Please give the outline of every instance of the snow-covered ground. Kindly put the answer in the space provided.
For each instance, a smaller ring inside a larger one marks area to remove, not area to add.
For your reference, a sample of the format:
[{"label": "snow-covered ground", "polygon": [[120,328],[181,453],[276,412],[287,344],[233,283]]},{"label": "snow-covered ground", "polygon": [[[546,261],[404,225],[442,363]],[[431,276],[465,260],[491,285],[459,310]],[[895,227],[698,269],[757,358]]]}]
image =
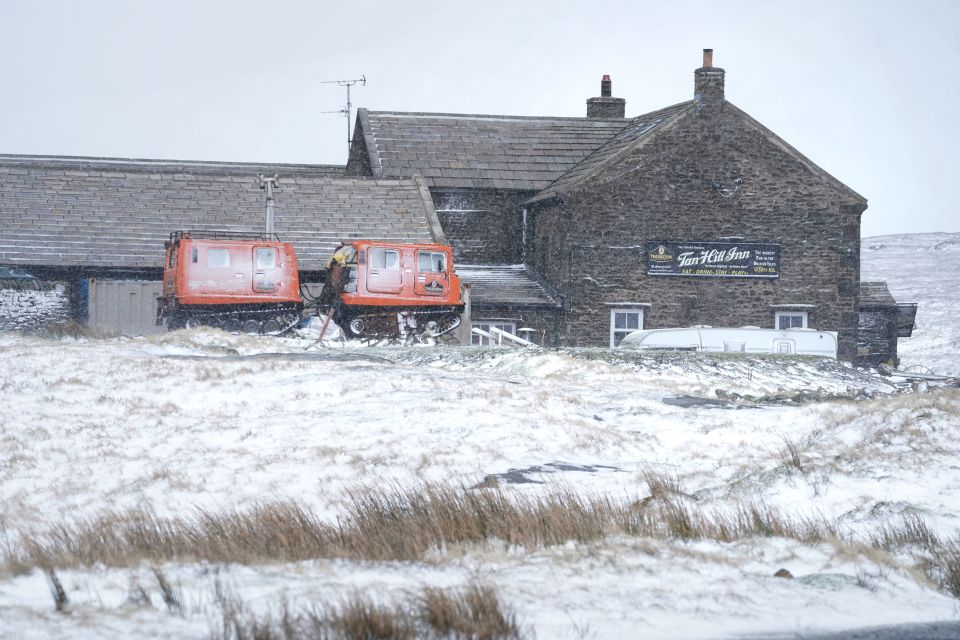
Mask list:
[{"label": "snow-covered ground", "polygon": [[[0,553],[55,526],[130,507],[147,507],[162,515],[191,515],[197,507],[242,510],[275,498],[297,500],[331,522],[346,511],[346,492],[365,487],[415,487],[425,482],[467,487],[482,483],[514,496],[531,496],[558,487],[592,495],[644,499],[650,471],[675,478],[689,500],[708,512],[759,502],[795,517],[825,518],[862,539],[905,514],[920,515],[945,539],[960,532],[960,389],[902,394],[874,375],[831,362],[689,355],[649,356],[604,350],[506,351],[471,348],[308,348],[309,340],[255,338],[199,329],[141,339],[48,339],[0,333]],[[910,552],[889,553],[836,541],[813,544],[769,536],[732,542],[659,540],[613,535],[596,541],[525,550],[490,544],[453,550],[416,562],[359,562],[334,558],[250,566],[168,563],[161,568],[183,596],[183,611],[168,613],[148,564],[120,569],[102,565],[58,570],[68,597],[67,613],[56,613],[43,571],[0,570],[0,638],[208,637],[219,616],[213,597],[215,580],[226,584],[255,608],[336,599],[357,589],[389,602],[427,585],[454,587],[477,581],[495,586],[537,638],[723,638],[755,633],[826,630],[960,618],[960,604],[925,578]],[[863,277],[887,279],[897,300],[921,302],[915,337],[901,341],[902,356],[940,371],[960,371],[958,265],[960,234],[865,239]],[[755,403],[712,403],[718,391],[762,398]],[[821,397],[795,406],[776,402],[801,390]],[[130,597],[135,583],[147,591],[152,604]],[[788,444],[797,450],[802,470],[787,464]],[[794,579],[773,577],[783,567]]]}]

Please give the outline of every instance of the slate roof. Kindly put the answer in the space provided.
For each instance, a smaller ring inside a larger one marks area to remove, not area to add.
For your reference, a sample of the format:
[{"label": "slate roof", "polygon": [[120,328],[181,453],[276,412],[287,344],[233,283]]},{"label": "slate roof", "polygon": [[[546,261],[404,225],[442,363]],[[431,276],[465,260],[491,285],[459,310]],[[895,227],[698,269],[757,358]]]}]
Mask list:
[{"label": "slate roof", "polygon": [[559,307],[558,300],[522,265],[465,265],[457,264],[456,271],[463,283],[471,285],[472,304],[496,306],[506,305],[521,306],[538,306]]},{"label": "slate roof", "polygon": [[891,294],[885,281],[877,281],[867,282],[861,281],[859,291],[859,303],[860,307],[875,306],[897,306],[897,303]]},{"label": "slate roof", "polygon": [[295,244],[301,270],[319,270],[339,240],[353,237],[403,242],[445,241],[427,189],[421,180],[330,177],[330,166],[191,162],[22,156],[0,156],[0,264],[129,268],[161,267],[164,241],[172,231],[182,229],[212,229],[236,231],[262,231],[266,198],[255,182],[256,173],[280,174],[280,187],[275,191],[276,233]]},{"label": "slate roof", "polygon": [[569,192],[601,171],[605,166],[614,161],[626,151],[633,148],[663,129],[668,124],[694,109],[694,101],[688,101],[653,112],[632,118],[612,137],[534,197],[527,201],[527,205],[548,200]]},{"label": "slate roof", "polygon": [[358,129],[365,143],[373,175],[407,177],[421,174],[429,187],[503,188],[540,191],[606,142],[629,122],[623,119],[603,119],[423,113],[383,112],[358,109]]}]

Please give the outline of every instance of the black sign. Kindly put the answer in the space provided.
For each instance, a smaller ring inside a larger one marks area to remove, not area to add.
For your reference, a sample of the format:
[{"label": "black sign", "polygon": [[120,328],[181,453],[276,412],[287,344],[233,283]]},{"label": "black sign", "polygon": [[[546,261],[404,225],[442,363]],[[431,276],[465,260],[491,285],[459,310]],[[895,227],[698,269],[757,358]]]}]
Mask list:
[{"label": "black sign", "polygon": [[737,277],[752,277],[775,278],[779,276],[780,252],[780,245],[772,243],[675,241],[646,242],[647,274],[653,276]]}]

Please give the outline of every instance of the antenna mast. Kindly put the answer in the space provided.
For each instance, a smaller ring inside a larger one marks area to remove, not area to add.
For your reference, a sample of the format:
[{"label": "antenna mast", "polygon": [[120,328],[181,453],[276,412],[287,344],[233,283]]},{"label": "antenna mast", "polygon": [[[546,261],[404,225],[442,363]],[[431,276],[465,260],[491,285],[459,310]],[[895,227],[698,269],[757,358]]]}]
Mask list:
[{"label": "antenna mast", "polygon": [[350,95],[352,86],[359,83],[362,87],[366,85],[365,73],[360,79],[343,80],[325,81],[321,81],[321,84],[336,84],[339,86],[346,87],[346,95],[347,99],[345,108],[333,111],[325,111],[321,113],[336,113],[343,114],[346,118],[347,135],[348,155],[351,144],[351,113],[352,105]]},{"label": "antenna mast", "polygon": [[257,181],[260,188],[266,191],[266,202],[265,231],[268,236],[274,235],[274,206],[273,189],[280,185],[279,175],[275,173],[272,177],[266,177],[262,174],[258,174]]}]

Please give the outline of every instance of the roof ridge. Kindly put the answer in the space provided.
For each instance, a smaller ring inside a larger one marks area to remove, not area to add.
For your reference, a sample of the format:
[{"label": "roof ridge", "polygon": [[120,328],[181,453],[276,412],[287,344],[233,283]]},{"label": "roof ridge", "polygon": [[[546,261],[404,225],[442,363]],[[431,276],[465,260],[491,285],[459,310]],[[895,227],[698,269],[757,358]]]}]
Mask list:
[{"label": "roof ridge", "polygon": [[631,118],[606,118],[563,116],[534,116],[499,114],[479,114],[463,113],[433,112],[377,111],[365,109],[368,114],[391,115],[406,117],[422,116],[429,117],[475,119],[500,119],[541,121],[546,120],[554,120],[584,122],[603,122],[607,123],[616,122],[628,122]]},{"label": "roof ridge", "polygon": [[150,158],[135,158],[88,156],[55,155],[39,154],[0,154],[0,164],[16,164],[42,162],[62,163],[67,164],[102,164],[157,167],[162,166],[176,166],[202,168],[257,167],[285,167],[306,169],[335,168],[345,168],[345,165],[335,164],[288,163],[280,162],[187,160]]}]

